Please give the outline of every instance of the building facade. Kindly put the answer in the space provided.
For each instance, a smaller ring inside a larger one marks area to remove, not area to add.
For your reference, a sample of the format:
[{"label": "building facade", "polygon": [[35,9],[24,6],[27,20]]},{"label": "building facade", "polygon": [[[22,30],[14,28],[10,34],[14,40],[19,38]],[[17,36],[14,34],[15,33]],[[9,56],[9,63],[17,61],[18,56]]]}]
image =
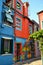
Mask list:
[{"label": "building facade", "polygon": [[[36,40],[34,43],[35,49],[35,57],[41,56],[40,55],[39,44]],[[33,32],[39,31],[39,24],[35,22],[37,21],[32,20],[33,23],[34,21],[34,31]]]},{"label": "building facade", "polygon": [[38,15],[39,22],[39,26],[42,31],[43,27],[43,10],[37,13]]},{"label": "building facade", "polygon": [[0,0],[0,58],[1,62],[0,60],[0,65],[12,65],[13,61],[12,63],[13,59],[13,53],[14,39],[14,33],[12,25],[13,25],[13,21],[14,11],[11,7],[10,9],[11,4],[10,6],[10,0]]},{"label": "building facade", "polygon": [[[29,4],[26,2],[27,3],[22,3],[22,1],[20,0],[14,0],[14,8],[16,11],[15,10],[14,22],[14,26],[16,26],[14,30],[14,34],[16,38],[15,37],[15,41],[14,50],[15,48],[14,53],[15,62],[24,60],[25,58],[26,52],[23,52],[23,50],[24,44],[25,44],[29,34],[28,25],[28,19],[25,17],[28,17],[28,8]],[[18,51],[19,51],[19,52],[18,53]]]},{"label": "building facade", "polygon": [[28,18],[28,6],[29,6],[28,2],[23,3],[21,0],[12,0],[14,1],[8,0],[2,0],[4,1],[0,0],[0,5],[1,3],[0,10],[0,61],[1,59],[0,65],[12,65],[14,60],[14,64],[16,62],[21,62],[21,61],[35,57],[36,51],[35,53],[35,49],[34,40],[30,40],[30,42],[27,42],[27,40],[30,34],[31,34],[35,31],[37,31],[33,28],[36,28],[38,25],[38,23],[36,27],[33,27],[37,24],[35,23]]},{"label": "building facade", "polygon": [[[28,2],[22,3],[22,1],[20,0],[15,0],[14,3],[13,7],[15,10],[14,22],[14,26],[16,26],[14,30],[15,39],[14,50],[14,58],[15,62],[17,62],[25,60],[31,58],[36,57],[36,51],[35,47],[34,40],[30,40],[30,44],[29,42],[27,46],[27,42],[26,42],[30,34],[32,34],[34,32],[38,31],[38,27],[39,27],[37,23],[35,21],[31,21],[28,17],[28,6],[29,6]],[[37,26],[35,27],[36,29],[35,31],[34,26]],[[19,51],[19,52],[18,53],[18,51]],[[37,56],[38,56],[38,55],[37,54]]]},{"label": "building facade", "polygon": [[[29,43],[31,48],[30,53],[32,58],[40,56],[39,44],[36,40],[35,42],[33,39],[29,41],[31,42]],[[35,22],[37,21],[31,20],[29,22],[29,27],[30,35],[35,32],[39,30],[39,24],[37,23]]]}]

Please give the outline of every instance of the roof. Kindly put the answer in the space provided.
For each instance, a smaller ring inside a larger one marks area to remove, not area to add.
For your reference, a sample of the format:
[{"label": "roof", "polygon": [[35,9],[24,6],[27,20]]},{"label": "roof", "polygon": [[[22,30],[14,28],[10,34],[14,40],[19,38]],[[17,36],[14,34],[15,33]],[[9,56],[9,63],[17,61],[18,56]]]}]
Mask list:
[{"label": "roof", "polygon": [[38,26],[40,25],[36,22],[37,21],[32,20],[32,22]]},{"label": "roof", "polygon": [[38,14],[39,14],[43,12],[43,10],[37,13]]},{"label": "roof", "polygon": [[31,22],[34,24],[36,24],[38,27],[39,25],[35,20],[31,20],[29,17],[25,16],[23,17],[26,18]]}]

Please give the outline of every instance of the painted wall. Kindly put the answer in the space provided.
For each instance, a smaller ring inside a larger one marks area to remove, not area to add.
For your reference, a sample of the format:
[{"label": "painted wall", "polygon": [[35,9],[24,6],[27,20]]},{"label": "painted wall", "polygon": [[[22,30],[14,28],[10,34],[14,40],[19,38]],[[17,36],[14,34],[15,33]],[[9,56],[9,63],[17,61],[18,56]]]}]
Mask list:
[{"label": "painted wall", "polygon": [[0,24],[2,19],[1,18],[2,14],[1,16],[2,8],[2,0],[0,0]]},{"label": "painted wall", "polygon": [[6,25],[2,24],[1,33],[2,34],[4,34],[14,36],[13,29],[11,26],[8,26],[5,24]]},{"label": "painted wall", "polygon": [[0,38],[0,54],[1,52],[1,36]]},{"label": "painted wall", "polygon": [[[13,60],[13,54],[4,54],[0,54],[0,61],[1,59],[0,64],[1,65],[12,65],[14,63]],[[1,42],[1,38],[5,37],[10,38],[12,38],[13,39],[13,43],[14,43],[14,39],[12,36],[2,35],[0,35],[0,42]],[[1,53],[1,43],[0,44],[0,53]],[[14,50],[14,44],[13,45],[13,52]]]},{"label": "painted wall", "polygon": [[34,32],[34,22],[33,24],[32,20],[28,20],[28,26],[31,25],[32,27],[32,32]]},{"label": "painted wall", "polygon": [[[28,24],[28,20],[19,15],[16,14],[15,20],[17,16],[19,18],[20,18],[22,22],[22,29],[21,30],[17,30],[15,27],[15,33],[17,37],[24,38],[28,38],[29,34]],[[15,21],[16,23],[16,20]]]},{"label": "painted wall", "polygon": [[25,44],[26,40],[27,39],[23,38],[16,37],[16,42],[18,43],[22,43],[22,46]]},{"label": "painted wall", "polygon": [[34,44],[35,46],[35,57],[36,57],[40,56],[40,52],[39,47],[37,42],[36,40]]},{"label": "painted wall", "polygon": [[[20,37],[20,38],[28,38],[29,35],[29,29],[28,29],[28,19],[25,18],[23,18],[23,16],[21,15],[20,14],[23,14],[23,15],[28,16],[28,13],[27,12],[28,12],[28,7],[26,3],[24,7],[24,4],[21,2],[21,0],[16,0],[14,1],[14,8],[16,8],[16,9],[19,13],[17,13],[15,12],[15,17],[14,17],[14,20],[15,21],[14,24],[16,24],[16,17],[20,18],[22,22],[22,29],[21,30],[18,30],[15,28],[15,34],[17,37]],[[19,10],[16,8],[16,1],[20,2],[22,6],[21,7],[22,8],[22,11],[21,10]],[[24,12],[26,12],[24,13]],[[19,13],[21,13],[19,14]],[[26,14],[26,15],[25,15]]]},{"label": "painted wall", "polygon": [[[7,26],[3,24],[2,17],[2,12],[3,8],[2,7],[4,1],[5,3],[5,0],[0,0],[0,51],[1,53],[1,38],[4,37],[9,37],[13,39],[13,44],[14,42],[14,33],[12,32],[14,32],[12,27]],[[12,65],[13,63],[13,54],[1,54],[3,55],[0,54],[0,58],[1,62],[0,60],[0,65]],[[14,44],[12,45],[14,46]],[[2,25],[2,26],[1,27],[1,25]],[[13,48],[14,48],[15,47],[13,47]],[[13,51],[14,51],[14,50],[13,49]]]},{"label": "painted wall", "polygon": [[29,3],[27,2],[26,1],[23,5],[23,12],[24,16],[27,16],[28,18],[28,9]]},{"label": "painted wall", "polygon": [[1,55],[0,58],[1,62],[0,60],[0,65],[12,65],[13,64],[13,60],[12,59],[13,55],[9,54],[10,55]]},{"label": "painted wall", "polygon": [[[16,9],[19,13],[23,14],[23,4],[21,0],[15,0],[14,1],[14,7],[13,5],[14,9]],[[16,8],[16,2],[18,1],[21,5],[21,10],[20,10]]]},{"label": "painted wall", "polygon": [[0,24],[2,21],[2,14],[3,2],[5,2],[5,0],[0,0]]},{"label": "painted wall", "polygon": [[39,21],[39,25],[40,29],[42,29],[42,25],[43,17],[43,12],[42,12],[38,14]]}]

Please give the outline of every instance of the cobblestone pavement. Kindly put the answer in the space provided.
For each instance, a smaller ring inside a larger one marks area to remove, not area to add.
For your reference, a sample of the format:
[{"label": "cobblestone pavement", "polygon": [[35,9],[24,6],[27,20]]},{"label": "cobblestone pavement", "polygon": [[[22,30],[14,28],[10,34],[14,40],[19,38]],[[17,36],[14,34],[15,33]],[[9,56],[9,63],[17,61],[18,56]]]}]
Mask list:
[{"label": "cobblestone pavement", "polygon": [[22,65],[42,65],[42,61],[40,60],[36,60],[38,61],[34,61],[29,64],[27,63]]}]

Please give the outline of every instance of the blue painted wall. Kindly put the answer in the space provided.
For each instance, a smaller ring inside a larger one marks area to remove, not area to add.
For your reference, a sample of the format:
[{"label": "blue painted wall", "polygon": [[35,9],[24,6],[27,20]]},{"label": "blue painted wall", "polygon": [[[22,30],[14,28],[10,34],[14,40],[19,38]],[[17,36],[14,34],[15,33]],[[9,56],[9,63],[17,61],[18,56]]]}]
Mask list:
[{"label": "blue painted wall", "polygon": [[25,44],[26,40],[27,39],[23,38],[16,37],[16,42],[21,43],[22,43],[22,46]]},{"label": "blue painted wall", "polygon": [[[12,65],[13,64],[13,60],[12,57],[14,56],[10,54],[8,55],[1,55],[0,58],[0,65]],[[11,59],[12,59],[12,60],[11,60]]]},{"label": "blue painted wall", "polygon": [[14,36],[13,28],[3,24],[2,25],[1,33],[3,34],[10,35]]},{"label": "blue painted wall", "polygon": [[[12,65],[14,63],[13,60],[13,56],[15,55],[11,54],[0,54],[0,58],[1,62],[0,60],[0,65]],[[1,42],[1,38],[4,36],[5,37],[9,37],[13,39],[13,44],[14,42],[14,38],[10,36],[5,35],[0,35],[0,42]],[[0,53],[1,51],[1,43],[0,44]],[[14,43],[13,45],[13,52],[14,50]]]},{"label": "blue painted wall", "polygon": [[[11,54],[0,54],[0,58],[1,62],[0,60],[0,65],[12,65],[13,63],[13,56],[15,55]],[[11,36],[4,35],[0,35],[0,53],[1,51],[1,38],[5,37],[9,37],[13,39],[13,44],[14,42],[14,38]],[[14,43],[13,45],[13,49],[14,49]],[[14,51],[15,50],[13,50],[13,51]]]},{"label": "blue painted wall", "polygon": [[1,52],[1,36],[0,38],[0,54]]},{"label": "blue painted wall", "polygon": [[1,20],[2,14],[1,16],[2,8],[2,0],[0,0],[0,24],[1,22],[2,18]]},{"label": "blue painted wall", "polygon": [[[5,0],[0,0],[0,54],[1,52],[1,38],[4,37],[9,37],[13,39],[13,44],[14,42],[14,32],[13,34],[14,30],[13,32],[13,27],[10,27],[3,24],[2,17],[3,6],[3,2],[5,2]],[[0,55],[0,65],[12,65],[13,63],[13,54],[6,54],[8,55],[4,54],[5,55],[1,54]],[[14,46],[14,44],[12,45]],[[15,47],[13,47],[13,48],[14,48]]]},{"label": "blue painted wall", "polygon": [[0,24],[2,21],[2,14],[3,2],[5,2],[5,0],[0,0]]}]

